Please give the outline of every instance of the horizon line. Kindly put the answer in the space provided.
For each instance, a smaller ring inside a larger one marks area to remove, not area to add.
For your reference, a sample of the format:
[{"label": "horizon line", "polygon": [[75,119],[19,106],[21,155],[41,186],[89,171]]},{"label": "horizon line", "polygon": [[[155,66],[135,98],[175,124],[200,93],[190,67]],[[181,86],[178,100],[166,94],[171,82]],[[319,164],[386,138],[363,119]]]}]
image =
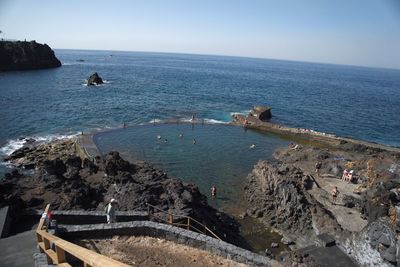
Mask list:
[{"label": "horizon line", "polygon": [[190,52],[162,51],[164,52],[158,51],[132,50],[122,50],[116,49],[112,50],[104,49],[94,49],[72,48],[52,48],[58,50],[72,50],[91,51],[114,52],[130,52],[143,53],[166,54],[176,54],[187,55],[204,56],[227,57],[248,59],[265,60],[282,61],[291,62],[295,62],[313,64],[317,64],[339,66],[362,68],[379,69],[393,71],[400,71],[400,68],[389,67],[385,67],[365,65],[359,65],[339,63],[325,62],[309,61],[290,59],[285,59],[262,57],[246,56],[222,54],[210,54]]}]

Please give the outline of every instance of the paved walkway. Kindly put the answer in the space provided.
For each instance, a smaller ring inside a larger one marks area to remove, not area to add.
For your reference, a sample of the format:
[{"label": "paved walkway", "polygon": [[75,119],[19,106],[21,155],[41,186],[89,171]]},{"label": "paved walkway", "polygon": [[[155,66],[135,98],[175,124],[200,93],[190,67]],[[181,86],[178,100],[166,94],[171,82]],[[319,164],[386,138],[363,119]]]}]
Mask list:
[{"label": "paved walkway", "polygon": [[94,142],[93,139],[93,134],[84,134],[79,136],[78,137],[78,144],[84,149],[87,154],[91,157],[101,156],[101,154]]},{"label": "paved walkway", "polygon": [[33,266],[35,265],[33,257],[34,253],[38,252],[36,240],[35,230],[30,230],[4,239],[0,239],[0,265],[3,267],[19,267]]}]

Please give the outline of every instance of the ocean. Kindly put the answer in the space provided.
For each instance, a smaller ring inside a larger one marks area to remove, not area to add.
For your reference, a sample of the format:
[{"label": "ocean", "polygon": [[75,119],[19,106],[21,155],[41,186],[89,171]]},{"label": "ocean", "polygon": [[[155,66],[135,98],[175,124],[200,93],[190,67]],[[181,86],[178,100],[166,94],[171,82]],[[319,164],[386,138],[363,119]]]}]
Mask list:
[{"label": "ocean", "polygon": [[[175,118],[188,119],[194,114],[198,118],[203,118],[209,123],[225,123],[230,121],[232,113],[246,113],[254,105],[267,105],[272,107],[273,122],[295,127],[308,128],[323,132],[400,147],[400,70],[383,69],[287,61],[262,59],[216,56],[158,53],[70,50],[55,50],[56,55],[62,62],[62,67],[54,69],[0,73],[0,112],[1,116],[0,153],[3,157],[22,145],[24,137],[32,137],[43,141],[95,130],[120,127],[124,122],[130,125],[145,124],[154,120],[158,122]],[[96,71],[107,82],[103,85],[90,87],[84,85],[84,80]]]}]

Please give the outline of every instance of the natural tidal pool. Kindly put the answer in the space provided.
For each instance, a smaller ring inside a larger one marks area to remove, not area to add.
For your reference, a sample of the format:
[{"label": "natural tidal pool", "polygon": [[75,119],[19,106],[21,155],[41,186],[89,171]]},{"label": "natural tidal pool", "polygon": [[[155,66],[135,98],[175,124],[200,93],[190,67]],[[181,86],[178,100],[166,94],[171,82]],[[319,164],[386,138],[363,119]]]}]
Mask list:
[{"label": "natural tidal pool", "polygon": [[[272,135],[242,128],[237,126],[218,124],[209,124],[172,123],[168,124],[141,125],[101,132],[94,135],[93,139],[101,153],[105,154],[116,149],[126,160],[144,160],[165,171],[169,177],[173,177],[196,184],[202,193],[208,196],[209,204],[236,217],[241,226],[241,233],[255,251],[260,252],[270,247],[271,242],[279,242],[280,236],[265,228],[258,220],[247,218],[242,219],[237,216],[245,211],[246,205],[243,196],[243,188],[248,174],[252,171],[253,167],[260,159],[273,160],[273,152],[280,147],[285,146],[290,142]],[[210,192],[211,185],[217,186],[217,198],[212,198]],[[285,248],[281,247],[272,251],[277,253]]]},{"label": "natural tidal pool", "polygon": [[94,135],[94,141],[102,154],[115,150],[119,151],[124,158],[134,160],[144,160],[165,171],[171,177],[175,177],[187,182],[196,184],[202,193],[210,197],[210,186],[215,185],[217,189],[217,198],[209,198],[209,203],[218,208],[235,205],[241,202],[242,188],[248,174],[259,159],[271,160],[273,151],[279,147],[287,145],[288,142],[271,135],[261,133],[235,126],[212,124],[192,124],[163,124],[136,126],[99,133]]}]

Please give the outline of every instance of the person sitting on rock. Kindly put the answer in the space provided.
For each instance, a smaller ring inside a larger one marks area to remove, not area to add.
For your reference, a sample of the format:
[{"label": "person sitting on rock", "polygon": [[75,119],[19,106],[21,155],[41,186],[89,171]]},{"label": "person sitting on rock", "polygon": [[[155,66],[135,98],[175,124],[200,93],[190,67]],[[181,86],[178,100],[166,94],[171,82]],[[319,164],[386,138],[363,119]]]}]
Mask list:
[{"label": "person sitting on rock", "polygon": [[289,146],[289,148],[295,150],[301,147],[299,145],[294,143],[290,143]]},{"label": "person sitting on rock", "polygon": [[332,205],[336,205],[337,195],[338,197],[339,192],[337,188],[337,186],[335,186],[332,191]]},{"label": "person sitting on rock", "polygon": [[116,222],[116,213],[115,215],[117,202],[114,198],[112,198],[109,203],[106,207],[105,209],[107,216],[107,222],[108,224]]},{"label": "person sitting on rock", "polygon": [[350,170],[347,176],[346,182],[347,181],[349,183],[351,183],[353,178],[354,170]]}]

